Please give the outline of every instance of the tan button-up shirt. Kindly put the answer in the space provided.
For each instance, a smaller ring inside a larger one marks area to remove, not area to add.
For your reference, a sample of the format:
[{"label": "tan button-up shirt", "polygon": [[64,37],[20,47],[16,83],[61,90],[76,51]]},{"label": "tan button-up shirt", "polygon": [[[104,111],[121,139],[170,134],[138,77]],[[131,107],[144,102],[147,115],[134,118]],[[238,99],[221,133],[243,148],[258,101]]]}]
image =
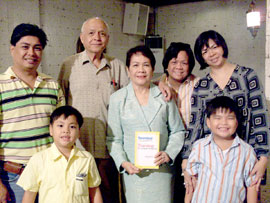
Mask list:
[{"label": "tan button-up shirt", "polygon": [[124,86],[128,83],[128,78],[126,68],[123,62],[115,58],[108,57],[107,55],[103,55],[99,68],[96,68],[87,55],[86,50],[84,52],[68,57],[62,65],[59,77],[59,82],[65,94],[67,104],[71,105],[80,111],[84,118],[84,123],[82,127],[80,140],[83,146],[96,158],[108,158],[109,156],[106,147],[107,119],[109,100],[111,94]]}]

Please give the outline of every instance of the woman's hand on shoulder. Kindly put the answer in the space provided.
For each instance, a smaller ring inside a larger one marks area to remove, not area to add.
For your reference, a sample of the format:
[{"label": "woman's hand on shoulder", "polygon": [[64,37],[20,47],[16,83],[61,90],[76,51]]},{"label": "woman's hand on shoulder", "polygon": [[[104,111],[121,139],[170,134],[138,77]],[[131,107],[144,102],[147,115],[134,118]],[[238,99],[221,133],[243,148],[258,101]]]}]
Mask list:
[{"label": "woman's hand on shoulder", "polygon": [[161,91],[163,96],[164,96],[165,100],[165,101],[169,101],[171,100],[173,96],[172,93],[172,89],[165,83],[161,81],[158,83],[158,86],[160,90]]},{"label": "woman's hand on shoulder", "polygon": [[142,170],[138,168],[131,163],[126,161],[121,164],[121,165],[128,173],[130,175],[136,174],[140,172]]}]

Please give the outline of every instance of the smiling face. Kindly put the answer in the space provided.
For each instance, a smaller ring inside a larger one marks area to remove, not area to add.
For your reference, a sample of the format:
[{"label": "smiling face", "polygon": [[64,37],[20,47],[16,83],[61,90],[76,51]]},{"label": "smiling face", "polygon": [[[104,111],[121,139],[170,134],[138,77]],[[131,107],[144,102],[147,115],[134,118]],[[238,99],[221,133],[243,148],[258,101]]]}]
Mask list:
[{"label": "smiling face", "polygon": [[109,36],[108,29],[106,25],[103,20],[96,18],[94,18],[89,20],[83,25],[82,30],[80,37],[86,51],[90,54],[100,54],[103,52],[107,45],[109,40]]},{"label": "smiling face", "polygon": [[15,46],[11,45],[10,49],[13,60],[13,68],[17,69],[37,69],[41,61],[42,57],[42,53],[43,49],[41,44],[39,38],[34,36],[24,36],[17,42]]},{"label": "smiling face", "polygon": [[210,129],[215,139],[215,137],[219,139],[224,139],[228,140],[233,139],[232,135],[235,133],[238,126],[238,123],[237,118],[234,112],[231,112],[230,110],[222,108],[218,108],[220,109],[217,109],[215,113],[214,113],[208,118],[207,119],[207,125]]},{"label": "smiling face", "polygon": [[186,79],[189,74],[189,59],[187,54],[186,51],[180,51],[177,56],[176,58],[172,58],[169,62],[167,70],[169,75],[169,80],[174,80],[180,83],[181,83]]},{"label": "smiling face", "polygon": [[151,65],[150,59],[146,57],[139,52],[137,52],[131,56],[130,62],[130,66],[128,68],[128,76],[129,76],[131,81],[132,81],[133,86],[138,86],[149,87],[153,74],[153,68]]},{"label": "smiling face", "polygon": [[202,56],[205,62],[206,63],[211,67],[221,67],[225,62],[226,60],[227,59],[223,57],[224,53],[222,46],[218,46],[215,42],[214,40],[210,39],[208,41],[209,48],[205,45],[203,46],[202,51]]},{"label": "smiling face", "polygon": [[79,132],[80,132],[78,123],[76,117],[73,115],[71,115],[66,118],[65,119],[64,115],[61,115],[59,118],[54,121],[52,125],[50,125],[50,135],[53,137],[54,141],[54,142],[57,147],[61,152],[61,149],[72,149],[72,147],[76,141],[76,140],[79,136]]}]

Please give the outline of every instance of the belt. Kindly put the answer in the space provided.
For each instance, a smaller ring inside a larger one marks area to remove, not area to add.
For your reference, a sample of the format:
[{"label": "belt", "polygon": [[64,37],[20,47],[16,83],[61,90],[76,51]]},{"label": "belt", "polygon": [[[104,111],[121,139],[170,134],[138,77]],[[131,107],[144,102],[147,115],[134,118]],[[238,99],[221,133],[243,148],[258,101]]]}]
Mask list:
[{"label": "belt", "polygon": [[0,161],[2,162],[1,166],[2,164],[4,171],[20,175],[23,171],[25,167],[25,165],[13,162],[7,161]]}]

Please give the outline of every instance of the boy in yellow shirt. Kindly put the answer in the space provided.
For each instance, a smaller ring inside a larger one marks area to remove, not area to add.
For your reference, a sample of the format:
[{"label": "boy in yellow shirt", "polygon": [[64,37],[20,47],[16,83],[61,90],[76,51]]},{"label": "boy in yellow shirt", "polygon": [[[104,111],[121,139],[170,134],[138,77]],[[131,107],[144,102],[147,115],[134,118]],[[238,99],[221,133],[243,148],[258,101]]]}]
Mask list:
[{"label": "boy in yellow shirt", "polygon": [[17,183],[19,185],[25,190],[25,191],[22,203],[34,203],[37,193],[39,193],[39,203],[56,202],[75,203],[86,202],[90,201],[96,203],[102,203],[102,197],[99,187],[101,180],[93,157],[89,152],[80,150],[74,145],[79,136],[81,127],[83,123],[82,115],[74,108],[70,106],[62,106],[53,112],[50,118],[50,134],[54,140],[54,144],[49,148],[34,155],[30,160]]}]

